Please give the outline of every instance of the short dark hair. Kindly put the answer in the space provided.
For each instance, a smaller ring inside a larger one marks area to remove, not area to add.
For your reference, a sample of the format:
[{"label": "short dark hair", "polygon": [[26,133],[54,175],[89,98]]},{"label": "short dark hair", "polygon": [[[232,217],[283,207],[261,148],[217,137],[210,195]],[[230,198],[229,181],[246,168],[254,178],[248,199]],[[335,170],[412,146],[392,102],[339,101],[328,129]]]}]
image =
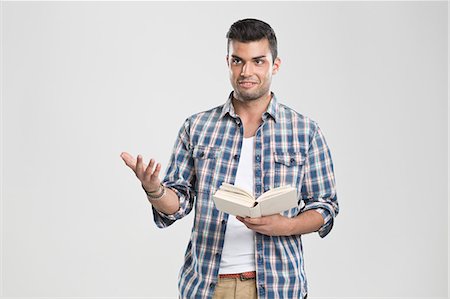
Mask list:
[{"label": "short dark hair", "polygon": [[232,24],[229,30],[226,35],[227,40],[228,38],[227,51],[227,56],[229,52],[230,42],[233,40],[246,43],[247,42],[258,41],[262,39],[267,38],[269,42],[269,47],[272,55],[273,61],[277,58],[277,41],[275,33],[270,25],[260,20],[247,18],[247,19],[240,20]]}]

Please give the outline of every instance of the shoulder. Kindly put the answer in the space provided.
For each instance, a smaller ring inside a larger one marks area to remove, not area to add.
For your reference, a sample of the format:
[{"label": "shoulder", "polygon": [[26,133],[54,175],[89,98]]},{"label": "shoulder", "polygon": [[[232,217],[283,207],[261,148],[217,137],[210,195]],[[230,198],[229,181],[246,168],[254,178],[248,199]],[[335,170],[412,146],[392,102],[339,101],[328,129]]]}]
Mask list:
[{"label": "shoulder", "polygon": [[278,105],[280,121],[282,123],[287,123],[295,126],[300,129],[303,129],[308,132],[314,134],[318,129],[318,123],[309,117],[302,114],[298,112],[292,108],[284,104],[280,103]]},{"label": "shoulder", "polygon": [[221,105],[210,109],[196,113],[191,115],[185,119],[185,125],[189,125],[191,127],[193,126],[204,125],[208,123],[212,123],[217,121],[218,120],[220,116],[222,111],[223,105]]},{"label": "shoulder", "polygon": [[219,121],[220,116],[224,105],[220,105],[204,111],[198,112],[187,117],[184,121],[182,126],[185,131],[191,133],[189,134],[195,133],[199,133],[203,131],[207,127],[216,125]]},{"label": "shoulder", "polygon": [[188,119],[192,121],[195,121],[203,119],[207,119],[213,117],[219,117],[222,111],[222,109],[224,105],[220,105],[204,111],[198,112],[194,114],[193,114],[186,119]]}]

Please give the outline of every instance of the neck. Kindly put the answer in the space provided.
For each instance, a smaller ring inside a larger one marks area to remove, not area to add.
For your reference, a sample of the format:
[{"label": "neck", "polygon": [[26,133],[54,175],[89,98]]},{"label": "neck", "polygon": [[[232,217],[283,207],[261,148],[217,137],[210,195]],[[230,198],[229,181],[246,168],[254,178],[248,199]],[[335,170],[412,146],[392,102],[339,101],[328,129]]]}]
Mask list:
[{"label": "neck", "polygon": [[234,109],[237,115],[238,115],[243,119],[247,119],[251,120],[256,119],[261,119],[263,113],[266,111],[272,97],[270,91],[266,95],[260,98],[255,100],[247,101],[240,100],[235,98],[233,93],[233,97],[232,101]]}]

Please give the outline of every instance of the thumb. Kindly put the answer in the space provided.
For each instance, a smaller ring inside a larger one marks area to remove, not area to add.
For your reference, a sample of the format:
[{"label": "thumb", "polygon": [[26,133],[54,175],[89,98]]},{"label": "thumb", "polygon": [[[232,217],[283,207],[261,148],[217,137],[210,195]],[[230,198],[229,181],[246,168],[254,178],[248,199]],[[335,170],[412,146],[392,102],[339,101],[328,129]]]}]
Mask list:
[{"label": "thumb", "polygon": [[121,155],[120,155],[123,160],[127,166],[134,170],[135,170],[136,166],[136,159],[128,153],[126,152],[122,152]]}]

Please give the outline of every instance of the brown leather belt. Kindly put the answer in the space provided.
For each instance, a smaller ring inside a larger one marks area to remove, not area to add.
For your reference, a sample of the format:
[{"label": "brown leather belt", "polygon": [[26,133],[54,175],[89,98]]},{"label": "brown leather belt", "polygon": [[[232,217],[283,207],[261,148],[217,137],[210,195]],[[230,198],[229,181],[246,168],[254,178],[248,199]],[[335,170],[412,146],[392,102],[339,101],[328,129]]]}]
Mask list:
[{"label": "brown leather belt", "polygon": [[256,277],[256,271],[249,271],[251,272],[247,272],[232,274],[219,274],[219,278],[239,278],[240,280],[244,280],[255,279]]}]

